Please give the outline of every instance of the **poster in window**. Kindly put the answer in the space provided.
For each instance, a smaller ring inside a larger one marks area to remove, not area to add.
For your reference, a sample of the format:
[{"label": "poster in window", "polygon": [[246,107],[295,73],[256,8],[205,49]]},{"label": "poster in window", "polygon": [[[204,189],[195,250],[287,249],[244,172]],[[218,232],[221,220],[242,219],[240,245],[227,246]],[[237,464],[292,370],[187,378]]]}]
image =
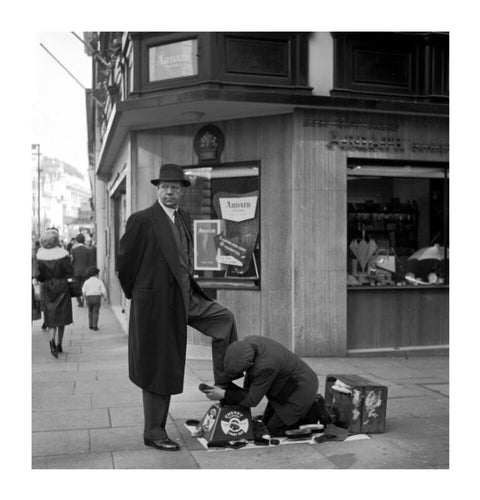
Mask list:
[{"label": "poster in window", "polygon": [[218,271],[224,268],[220,259],[221,253],[220,249],[217,245],[215,239],[222,233],[223,221],[214,219],[207,220],[194,220],[194,270],[203,270]]}]

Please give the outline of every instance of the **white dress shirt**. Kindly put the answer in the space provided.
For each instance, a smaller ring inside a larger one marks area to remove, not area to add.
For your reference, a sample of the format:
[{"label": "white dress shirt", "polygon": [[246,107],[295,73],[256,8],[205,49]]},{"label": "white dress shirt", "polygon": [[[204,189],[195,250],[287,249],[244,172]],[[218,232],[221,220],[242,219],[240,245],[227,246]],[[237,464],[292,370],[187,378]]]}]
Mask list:
[{"label": "white dress shirt", "polygon": [[173,209],[162,204],[160,200],[158,200],[159,203],[162,208],[172,221],[174,224],[175,222],[175,213],[177,210],[178,209]]}]

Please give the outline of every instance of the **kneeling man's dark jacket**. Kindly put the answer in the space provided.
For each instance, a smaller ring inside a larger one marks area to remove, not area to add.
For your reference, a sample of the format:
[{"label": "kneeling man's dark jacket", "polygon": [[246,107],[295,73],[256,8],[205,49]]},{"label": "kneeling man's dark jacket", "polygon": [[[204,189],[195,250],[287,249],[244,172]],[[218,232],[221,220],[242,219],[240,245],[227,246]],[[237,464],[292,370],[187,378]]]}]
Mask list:
[{"label": "kneeling man's dark jacket", "polygon": [[233,378],[237,378],[245,372],[245,378],[244,387],[247,391],[246,397],[243,391],[227,390],[223,401],[227,404],[236,404],[247,407],[256,407],[264,396],[268,399],[274,410],[285,424],[292,425],[307,413],[315,399],[318,389],[318,379],[314,371],[300,358],[279,343],[269,338],[252,335],[230,345],[227,349],[224,362],[224,369]]}]

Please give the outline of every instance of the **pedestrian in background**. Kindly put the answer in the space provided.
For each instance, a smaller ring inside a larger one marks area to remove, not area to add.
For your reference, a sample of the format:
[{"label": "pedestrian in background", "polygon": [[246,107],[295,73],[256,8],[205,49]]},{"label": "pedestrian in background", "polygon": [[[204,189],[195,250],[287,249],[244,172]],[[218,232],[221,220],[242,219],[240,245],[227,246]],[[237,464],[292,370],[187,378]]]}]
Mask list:
[{"label": "pedestrian in background", "polygon": [[[79,288],[82,288],[83,284],[87,278],[87,270],[93,263],[92,255],[93,255],[91,250],[85,246],[85,236],[80,232],[75,238],[76,242],[70,251],[75,278],[78,282]],[[79,307],[83,307],[84,302],[82,296],[76,298]]]},{"label": "pedestrian in background", "polygon": [[[32,321],[36,320],[41,319],[42,312],[41,295],[41,285],[38,281],[38,277],[39,273],[38,268],[38,263],[36,255],[40,247],[40,242],[36,240],[32,249]],[[44,329],[44,323],[41,328]]]},{"label": "pedestrian in background", "polygon": [[99,278],[99,269],[93,266],[88,269],[88,276],[82,287],[82,293],[85,298],[88,308],[89,328],[96,331],[99,330],[98,326],[99,314],[102,296],[106,300],[108,300],[107,292],[104,283]]},{"label": "pedestrian in background", "polygon": [[58,230],[48,229],[42,236],[40,240],[41,247],[38,251],[36,256],[38,264],[38,281],[43,283],[43,288],[45,323],[51,334],[50,346],[51,354],[57,358],[59,353],[63,352],[62,344],[65,326],[73,323],[71,297],[67,278],[73,276],[74,272],[68,252],[60,246]]}]

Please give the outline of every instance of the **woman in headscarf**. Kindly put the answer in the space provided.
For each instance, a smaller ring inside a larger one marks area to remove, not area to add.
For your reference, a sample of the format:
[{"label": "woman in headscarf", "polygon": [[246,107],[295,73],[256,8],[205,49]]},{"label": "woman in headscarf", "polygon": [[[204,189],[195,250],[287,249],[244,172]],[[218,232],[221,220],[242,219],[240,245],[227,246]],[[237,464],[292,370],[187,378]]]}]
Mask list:
[{"label": "woman in headscarf", "polygon": [[227,348],[224,360],[224,372],[233,380],[245,376],[243,390],[232,384],[225,390],[217,387],[204,391],[209,399],[222,401],[228,405],[238,405],[246,407],[256,407],[264,396],[269,402],[261,419],[272,436],[283,436],[286,430],[294,429],[301,425],[321,423],[325,426],[328,422],[328,416],[323,405],[323,399],[317,392],[319,383],[316,373],[300,358],[276,341],[266,337],[252,335],[233,343]]},{"label": "woman in headscarf", "polygon": [[41,248],[37,251],[38,271],[38,281],[43,282],[44,297],[45,303],[45,322],[51,332],[50,349],[53,356],[58,357],[58,353],[63,353],[62,343],[65,326],[73,322],[71,298],[67,278],[73,276],[74,272],[68,252],[60,245],[58,230],[52,229],[48,229],[42,236],[40,240]]}]

